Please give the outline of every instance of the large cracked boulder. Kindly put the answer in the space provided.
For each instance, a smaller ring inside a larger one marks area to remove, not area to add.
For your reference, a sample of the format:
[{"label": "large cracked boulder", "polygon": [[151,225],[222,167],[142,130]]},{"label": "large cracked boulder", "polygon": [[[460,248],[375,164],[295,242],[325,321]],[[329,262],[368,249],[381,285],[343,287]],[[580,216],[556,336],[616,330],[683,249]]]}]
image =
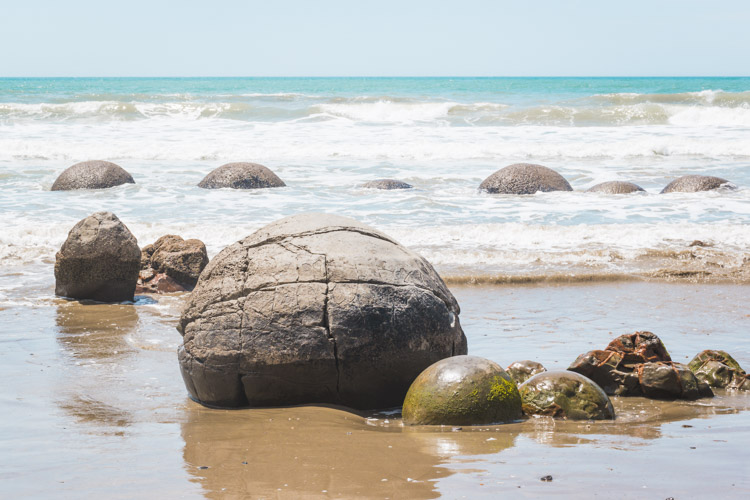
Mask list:
[{"label": "large cracked boulder", "polygon": [[208,189],[233,188],[234,189],[252,189],[278,187],[287,186],[278,176],[265,166],[259,164],[247,162],[236,162],[223,165],[215,169],[203,178],[197,187]]},{"label": "large cracked boulder", "polygon": [[55,295],[79,299],[89,299],[104,302],[130,301],[134,299],[134,293],[140,267],[141,253],[136,239],[124,224],[111,212],[97,212],[77,223],[70,231],[68,237],[57,254],[54,272],[56,281]]},{"label": "large cracked boulder", "polygon": [[183,311],[178,328],[184,338],[178,351],[181,370],[189,393],[198,402],[217,407],[271,406],[310,403],[334,403],[361,409],[384,408],[400,405],[409,386],[421,371],[440,359],[468,352],[466,341],[458,319],[458,303],[429,263],[382,233],[350,218],[321,214],[301,214],[276,221],[222,251],[205,268]]},{"label": "large cracked boulder", "polygon": [[731,183],[727,180],[719,177],[699,175],[687,175],[678,178],[670,182],[661,192],[661,194],[675,192],[696,192],[714,190],[723,187],[729,187]]},{"label": "large cracked boulder", "polygon": [[[192,290],[197,283],[199,275],[209,262],[207,251],[204,243],[196,239],[185,240],[181,237],[176,235],[164,235],[154,243],[143,248],[141,252],[141,262],[140,285],[147,289],[149,283],[155,285],[151,291],[160,292],[159,285],[164,287],[166,283],[171,283],[184,290]],[[168,279],[159,275],[165,275]]]},{"label": "large cracked boulder", "polygon": [[587,192],[595,192],[609,194],[628,194],[636,192],[642,192],[646,191],[635,183],[624,181],[610,181],[606,182],[600,183],[588,189]]},{"label": "large cracked boulder", "polygon": [[479,189],[488,193],[507,194],[533,194],[537,192],[566,191],[572,191],[572,188],[565,178],[553,170],[542,165],[519,163],[502,168],[488,177],[480,184]]},{"label": "large cracked boulder", "polygon": [[84,189],[104,189],[128,183],[135,183],[134,179],[129,173],[119,166],[110,162],[96,160],[98,161],[87,161],[78,163],[68,168],[60,174],[51,187],[51,191],[62,191]]}]

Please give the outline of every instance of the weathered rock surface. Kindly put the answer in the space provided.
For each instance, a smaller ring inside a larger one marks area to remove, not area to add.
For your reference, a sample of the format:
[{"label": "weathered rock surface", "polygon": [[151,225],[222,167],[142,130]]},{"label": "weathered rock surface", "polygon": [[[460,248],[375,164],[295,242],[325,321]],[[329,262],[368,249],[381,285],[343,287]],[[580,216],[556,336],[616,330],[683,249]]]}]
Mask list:
[{"label": "weathered rock surface", "polygon": [[374,189],[388,190],[401,189],[409,189],[413,187],[413,186],[405,182],[393,179],[379,179],[366,182],[361,187],[365,188]]},{"label": "weathered rock surface", "polygon": [[479,189],[489,193],[508,194],[533,194],[539,191],[545,192],[558,191],[572,191],[570,184],[559,174],[553,170],[543,166],[534,164],[519,163],[508,166],[497,171],[485,179],[480,185]]},{"label": "weathered rock surface", "polygon": [[669,183],[660,193],[683,192],[695,192],[713,190],[724,186],[730,182],[725,179],[711,176],[695,175],[687,175],[678,178]]},{"label": "weathered rock surface", "polygon": [[546,368],[540,363],[529,360],[525,360],[512,363],[506,368],[506,371],[513,380],[519,385],[535,375],[546,371]]},{"label": "weathered rock surface", "polygon": [[569,371],[555,371],[540,373],[530,378],[519,387],[524,413],[528,415],[541,415],[574,420],[599,420],[615,418],[614,409],[608,396],[595,382],[580,374]]},{"label": "weathered rock surface", "polygon": [[521,399],[515,383],[500,365],[484,358],[473,356],[456,356],[439,361],[426,369],[412,382],[403,403],[402,413],[404,425],[481,425],[510,422],[522,418]]},{"label": "weathered rock surface", "polygon": [[635,192],[644,192],[645,190],[639,186],[631,182],[621,181],[608,181],[596,185],[588,189],[587,192],[597,192],[609,194],[627,194]]},{"label": "weathered rock surface", "polygon": [[704,350],[695,356],[688,365],[689,368],[701,382],[707,383],[710,387],[723,388],[735,390],[750,390],[750,377],[734,358],[726,352],[721,350]]},{"label": "weathered rock surface", "polygon": [[160,238],[154,243],[145,247],[141,251],[141,272],[139,278],[139,291],[148,292],[170,292],[188,290],[192,290],[198,281],[198,277],[209,261],[205,244],[199,240],[195,239],[186,240],[176,235],[167,235]]},{"label": "weathered rock surface", "polygon": [[600,386],[606,393],[621,396],[643,396],[655,398],[667,398],[696,399],[700,397],[709,397],[713,395],[707,384],[700,383],[685,365],[673,362],[661,340],[651,332],[637,332],[615,338],[604,350],[596,350],[580,355],[568,369],[588,377]]},{"label": "weathered rock surface", "polygon": [[52,191],[59,191],[85,189],[101,189],[108,188],[128,183],[136,183],[131,175],[121,167],[113,163],[105,161],[84,161],[76,164],[63,171],[54,182],[51,188]]},{"label": "weathered rock surface", "polygon": [[140,252],[136,239],[122,222],[111,212],[97,212],[77,223],[70,231],[68,237],[56,255],[55,272],[56,286],[55,291],[56,295],[79,299],[88,299],[105,302],[113,302],[133,300],[140,267]]},{"label": "weathered rock surface", "polygon": [[467,352],[466,339],[458,321],[459,305],[428,261],[372,228],[347,217],[320,214],[302,214],[277,221],[225,249],[208,264],[188,300],[178,327],[184,338],[178,355],[185,384],[193,398],[207,405],[228,407],[287,405],[307,403],[334,403],[362,409],[393,407],[401,404],[410,384],[424,368],[443,358]]},{"label": "weathered rock surface", "polygon": [[217,168],[208,174],[198,185],[198,187],[209,189],[229,188],[238,189],[254,189],[261,188],[282,187],[287,186],[278,176],[265,166],[259,164],[246,162],[227,163]]}]

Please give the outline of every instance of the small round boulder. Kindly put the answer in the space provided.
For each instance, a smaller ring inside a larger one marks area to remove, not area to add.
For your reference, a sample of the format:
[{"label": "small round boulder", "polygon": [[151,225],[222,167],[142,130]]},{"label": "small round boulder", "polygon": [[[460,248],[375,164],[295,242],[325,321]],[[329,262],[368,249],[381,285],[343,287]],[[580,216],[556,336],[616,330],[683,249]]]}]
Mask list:
[{"label": "small round boulder", "polygon": [[522,417],[520,394],[515,383],[501,366],[487,359],[475,356],[464,355],[444,359],[430,366],[419,375],[411,385],[403,403],[402,414],[404,423],[410,425],[482,425],[512,422]]},{"label": "small round boulder", "polygon": [[57,254],[54,271],[56,282],[55,295],[79,299],[88,299],[105,302],[133,301],[140,267],[141,253],[135,238],[125,225],[111,212],[97,212],[77,223],[70,231],[68,237]]},{"label": "small round boulder", "polygon": [[661,194],[675,192],[698,192],[718,189],[722,187],[728,187],[730,181],[719,177],[699,175],[687,175],[676,179],[669,183],[661,192]]},{"label": "small round boulder", "polygon": [[529,360],[525,360],[512,363],[505,369],[511,377],[517,384],[521,384],[533,376],[539,373],[545,372],[546,368],[540,363]]},{"label": "small round boulder", "polygon": [[725,351],[719,350],[704,350],[695,356],[687,366],[695,375],[698,380],[707,384],[711,387],[732,389],[739,390],[750,390],[750,376],[746,373],[735,359]]},{"label": "small round boulder", "polygon": [[393,179],[379,179],[366,182],[360,187],[370,189],[391,190],[402,189],[409,189],[413,187],[413,186],[405,182]]},{"label": "small round boulder", "polygon": [[243,189],[256,189],[261,188],[284,187],[286,185],[278,176],[265,166],[259,164],[247,162],[235,162],[226,164],[217,168],[208,174],[197,186],[206,189],[218,189],[222,188]]},{"label": "small round boulder", "polygon": [[609,194],[628,194],[636,192],[644,192],[645,190],[639,186],[633,183],[624,181],[611,181],[598,184],[588,189],[587,192],[595,192]]},{"label": "small round boulder", "polygon": [[553,371],[538,374],[532,377],[522,384],[519,389],[523,404],[523,411],[528,415],[541,415],[574,420],[598,420],[615,419],[615,414],[610,399],[598,385],[586,377],[577,373],[568,371]]},{"label": "small round boulder", "polygon": [[62,191],[84,189],[104,189],[128,183],[132,184],[136,183],[129,173],[119,166],[113,163],[106,161],[85,161],[71,166],[60,174],[51,187],[51,191]]},{"label": "small round boulder", "polygon": [[541,165],[521,163],[508,166],[499,170],[488,177],[481,183],[479,189],[486,192],[496,194],[514,194],[518,195],[533,194],[537,192],[572,191],[572,188],[565,178],[553,170]]}]

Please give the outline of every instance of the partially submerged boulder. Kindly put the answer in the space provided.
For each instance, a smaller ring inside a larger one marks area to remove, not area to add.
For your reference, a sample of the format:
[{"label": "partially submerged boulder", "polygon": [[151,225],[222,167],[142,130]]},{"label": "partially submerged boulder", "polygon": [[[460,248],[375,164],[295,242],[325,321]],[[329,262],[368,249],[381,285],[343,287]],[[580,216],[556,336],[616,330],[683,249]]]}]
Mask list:
[{"label": "partially submerged boulder", "polygon": [[139,290],[143,292],[168,292],[192,290],[198,281],[198,277],[209,261],[205,245],[202,241],[195,239],[185,240],[181,237],[176,235],[167,235],[160,238],[154,243],[143,248],[141,252],[141,272],[139,276]]},{"label": "partially submerged boulder", "polygon": [[121,167],[111,162],[98,160],[96,161],[86,161],[75,164],[64,171],[60,174],[51,187],[51,191],[60,191],[84,189],[101,189],[108,188],[128,183],[134,184],[135,182],[131,175]]},{"label": "partially submerged boulder", "polygon": [[405,182],[399,180],[391,179],[379,179],[366,182],[360,187],[371,189],[389,190],[402,189],[409,189],[413,187],[413,186]]},{"label": "partially submerged boulder", "polygon": [[488,177],[480,184],[479,189],[488,193],[509,194],[533,194],[537,192],[566,191],[572,191],[570,184],[559,174],[553,170],[542,165],[519,163],[502,168]]},{"label": "partially submerged boulder", "polygon": [[623,181],[609,181],[607,182],[600,183],[588,189],[587,192],[596,192],[610,194],[627,194],[637,192],[644,192],[645,190],[639,186],[631,182]]},{"label": "partially submerged boulder", "polygon": [[614,409],[608,396],[595,382],[580,374],[569,371],[555,371],[540,373],[535,375],[522,384],[519,389],[522,400],[524,413],[528,415],[541,415],[574,420],[602,420],[615,418]]},{"label": "partially submerged boulder", "polygon": [[250,189],[280,187],[287,186],[278,176],[265,166],[259,164],[247,162],[236,162],[223,165],[210,172],[198,185],[198,187],[209,189],[229,188],[238,189]]},{"label": "partially submerged boulder", "polygon": [[707,384],[700,383],[684,365],[673,362],[661,340],[651,332],[636,332],[615,338],[604,350],[596,350],[580,355],[568,369],[588,377],[600,386],[607,394],[622,396],[643,396],[657,398],[670,398],[691,399],[713,396]]},{"label": "partially submerged boulder", "polygon": [[522,417],[521,400],[517,386],[501,366],[487,359],[475,356],[456,356],[439,361],[426,369],[412,382],[403,404],[402,413],[404,425],[481,425],[512,422]]},{"label": "partially submerged boulder", "polygon": [[524,360],[511,363],[506,369],[506,371],[515,382],[520,385],[521,384],[533,376],[539,373],[545,372],[546,368],[540,363],[529,360]]},{"label": "partially submerged boulder", "polygon": [[728,187],[730,181],[719,177],[699,175],[687,175],[678,178],[670,182],[661,192],[661,194],[675,192],[696,192],[712,190],[724,187]]},{"label": "partially submerged boulder", "polygon": [[197,285],[188,300],[178,327],[184,338],[179,350],[179,362],[187,388],[193,399],[210,406],[231,407],[330,403],[365,409],[399,406],[411,383],[421,371],[438,360],[467,352],[466,339],[458,321],[459,305],[429,262],[379,231],[349,218],[323,214],[301,214],[276,221],[219,253],[203,271]]},{"label": "partially submerged boulder", "polygon": [[750,377],[733,357],[726,352],[721,350],[704,350],[695,356],[688,365],[689,368],[701,382],[707,383],[710,387],[723,388],[734,390],[750,390]]},{"label": "partially submerged boulder", "polygon": [[88,299],[105,302],[133,301],[140,265],[140,252],[136,239],[124,224],[111,212],[97,212],[77,223],[70,231],[68,237],[56,255],[55,272],[56,285],[55,290],[56,295],[79,299]]}]

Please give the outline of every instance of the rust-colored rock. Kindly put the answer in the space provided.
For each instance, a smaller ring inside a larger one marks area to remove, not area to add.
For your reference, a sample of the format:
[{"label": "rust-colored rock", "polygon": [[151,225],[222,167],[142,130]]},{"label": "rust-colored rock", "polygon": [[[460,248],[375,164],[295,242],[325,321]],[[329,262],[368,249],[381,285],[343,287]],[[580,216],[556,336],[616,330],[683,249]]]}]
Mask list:
[{"label": "rust-colored rock", "polygon": [[209,261],[205,245],[200,240],[194,239],[184,240],[178,235],[167,235],[160,238],[154,243],[145,247],[141,251],[141,271],[138,284],[140,293],[147,293],[170,292],[192,290],[196,284],[201,273]]}]

